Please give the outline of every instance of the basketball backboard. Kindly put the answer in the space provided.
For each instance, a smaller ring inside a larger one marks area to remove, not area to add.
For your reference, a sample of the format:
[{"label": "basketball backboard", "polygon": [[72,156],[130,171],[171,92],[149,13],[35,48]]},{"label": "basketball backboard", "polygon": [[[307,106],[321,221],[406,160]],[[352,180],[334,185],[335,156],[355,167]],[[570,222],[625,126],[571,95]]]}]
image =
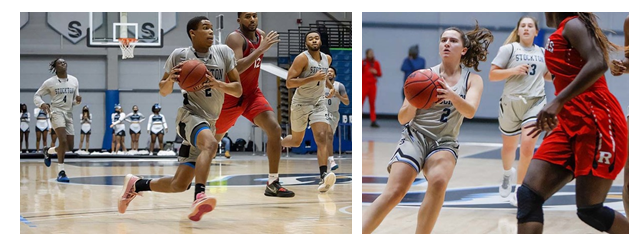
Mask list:
[{"label": "basketball backboard", "polygon": [[[175,27],[177,16],[175,12],[168,12],[164,13],[158,12],[89,12],[89,26],[88,30],[89,36],[87,45],[90,47],[120,47],[119,38],[134,38],[139,39],[135,47],[146,48],[161,48],[163,45],[163,38],[164,34]],[[97,23],[104,23],[99,28],[93,26]]]}]

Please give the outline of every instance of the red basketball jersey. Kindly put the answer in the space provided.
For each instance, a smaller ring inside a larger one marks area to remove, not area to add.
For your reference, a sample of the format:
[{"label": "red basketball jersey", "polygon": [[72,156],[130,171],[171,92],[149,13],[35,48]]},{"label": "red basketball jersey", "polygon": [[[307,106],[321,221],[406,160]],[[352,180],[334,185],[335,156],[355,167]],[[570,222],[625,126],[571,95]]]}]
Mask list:
[{"label": "red basketball jersey", "polygon": [[[572,17],[568,17],[561,22],[558,28],[549,38],[548,44],[546,45],[545,60],[548,69],[554,77],[555,95],[557,95],[573,81],[579,72],[586,63],[582,58],[578,51],[563,37],[562,33],[567,22],[578,17],[576,16]],[[599,90],[608,88],[604,75],[602,75],[592,86],[585,91],[586,92]]]},{"label": "red basketball jersey", "polygon": [[[262,63],[263,53],[253,62],[250,67],[240,74],[240,78],[243,90],[243,95],[246,96],[253,94],[258,87],[258,83],[261,61]],[[243,57],[247,57],[254,51],[258,48],[262,40],[262,37],[257,30],[256,34],[257,38],[256,44],[246,38],[240,30],[236,28],[235,32],[239,33],[243,37],[245,41],[243,53]],[[223,108],[226,108],[237,104],[238,99],[225,93],[225,100]]]}]

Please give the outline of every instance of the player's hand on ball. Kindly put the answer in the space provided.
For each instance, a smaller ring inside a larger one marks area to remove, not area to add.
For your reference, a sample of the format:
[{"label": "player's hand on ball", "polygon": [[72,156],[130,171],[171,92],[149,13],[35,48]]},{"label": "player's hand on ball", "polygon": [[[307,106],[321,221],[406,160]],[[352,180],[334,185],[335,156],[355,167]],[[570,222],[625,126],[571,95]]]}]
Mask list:
[{"label": "player's hand on ball", "polygon": [[438,103],[444,100],[453,100],[457,95],[448,84],[444,81],[443,77],[440,79],[436,81],[444,88],[436,88],[438,95],[436,96],[440,99],[435,103]]},{"label": "player's hand on ball", "polygon": [[178,64],[179,65],[174,66],[170,72],[170,74],[167,79],[173,82],[178,82],[178,78],[181,71],[182,65],[186,62],[184,61]]},{"label": "player's hand on ball", "polygon": [[209,81],[203,84],[203,88],[199,90],[201,90],[211,88],[215,89],[219,89],[224,87],[225,82],[219,81],[214,78],[208,70],[208,74],[206,76],[208,80]]}]

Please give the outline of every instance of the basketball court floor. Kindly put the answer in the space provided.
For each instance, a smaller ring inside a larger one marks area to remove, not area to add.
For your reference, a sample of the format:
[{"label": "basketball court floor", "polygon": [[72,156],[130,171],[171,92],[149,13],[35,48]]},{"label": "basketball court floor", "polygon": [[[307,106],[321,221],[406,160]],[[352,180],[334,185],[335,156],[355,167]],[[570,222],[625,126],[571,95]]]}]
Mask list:
[{"label": "basketball court floor", "polygon": [[[452,178],[448,186],[444,204],[432,233],[460,234],[465,233],[486,234],[516,233],[516,208],[509,204],[508,200],[499,196],[498,189],[503,170],[501,160],[501,137],[495,123],[465,121],[461,127],[459,159]],[[383,190],[387,181],[388,174],[386,167],[401,135],[401,127],[396,120],[380,120],[381,128],[363,127],[363,163],[362,212],[366,209]],[[576,215],[574,180],[545,203],[544,208],[545,220],[544,233],[600,233],[582,222]],[[428,183],[420,173],[410,190],[400,204],[391,211],[374,233],[402,233],[406,234],[414,233],[417,220],[417,213]],[[623,172],[615,181],[604,205],[624,213],[621,194],[623,181]],[[363,125],[370,125],[370,120],[363,120]]]},{"label": "basketball court floor", "polygon": [[59,183],[55,181],[58,170],[54,159],[50,168],[45,167],[41,159],[22,159],[20,165],[20,212],[21,216],[20,233],[99,233],[103,234],[122,233],[174,234],[179,233],[235,233],[239,234],[260,233],[314,233],[327,234],[352,233],[352,158],[344,154],[342,158],[335,158],[340,167],[335,172],[338,181],[328,193],[319,193],[317,189],[319,179],[316,155],[297,155],[283,156],[280,165],[280,178],[283,185],[297,194],[292,198],[276,198],[263,196],[267,180],[268,162],[266,157],[233,154],[231,159],[217,157],[211,166],[206,193],[218,200],[215,210],[206,215],[198,222],[192,222],[187,218],[193,198],[193,188],[183,193],[165,193],[145,192],[143,197],[138,196],[130,204],[125,215],[117,212],[117,200],[122,188],[123,178],[128,172],[148,179],[174,175],[178,162],[174,159],[69,159],[65,167],[71,183]]}]

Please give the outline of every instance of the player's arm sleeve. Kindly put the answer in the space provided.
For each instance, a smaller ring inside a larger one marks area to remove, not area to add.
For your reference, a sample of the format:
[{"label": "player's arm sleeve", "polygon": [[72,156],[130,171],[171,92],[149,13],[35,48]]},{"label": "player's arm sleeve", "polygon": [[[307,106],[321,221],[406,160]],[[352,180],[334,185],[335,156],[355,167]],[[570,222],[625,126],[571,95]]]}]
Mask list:
[{"label": "player's arm sleeve", "polygon": [[513,47],[512,44],[507,44],[500,47],[500,48],[497,55],[496,56],[493,60],[491,64],[503,69],[507,68],[509,60],[511,56],[513,51]]},{"label": "player's arm sleeve", "polygon": [[344,102],[344,105],[349,105],[350,101],[349,102],[349,97],[347,95],[347,91],[345,87],[342,83],[339,83],[339,92],[338,90],[341,99],[340,99],[343,104]]},{"label": "player's arm sleeve", "polygon": [[170,55],[167,59],[166,62],[164,66],[164,72],[169,75],[174,66],[178,65],[177,64],[176,60],[179,55],[181,51],[180,49],[175,49]]},{"label": "player's arm sleeve", "polygon": [[76,87],[74,97],[74,101],[72,101],[72,106],[74,105],[78,105],[81,103],[76,103],[76,97],[79,96],[80,96],[79,91],[79,84],[76,78]]},{"label": "player's arm sleeve", "polygon": [[237,67],[237,63],[234,52],[232,49],[226,46],[225,45],[224,54],[226,58],[226,67],[227,67],[226,71],[228,72]]},{"label": "player's arm sleeve", "polygon": [[46,80],[36,92],[34,96],[34,103],[36,107],[40,108],[42,104],[46,103],[45,102],[42,98],[42,96],[46,95],[48,91],[48,84]]}]

